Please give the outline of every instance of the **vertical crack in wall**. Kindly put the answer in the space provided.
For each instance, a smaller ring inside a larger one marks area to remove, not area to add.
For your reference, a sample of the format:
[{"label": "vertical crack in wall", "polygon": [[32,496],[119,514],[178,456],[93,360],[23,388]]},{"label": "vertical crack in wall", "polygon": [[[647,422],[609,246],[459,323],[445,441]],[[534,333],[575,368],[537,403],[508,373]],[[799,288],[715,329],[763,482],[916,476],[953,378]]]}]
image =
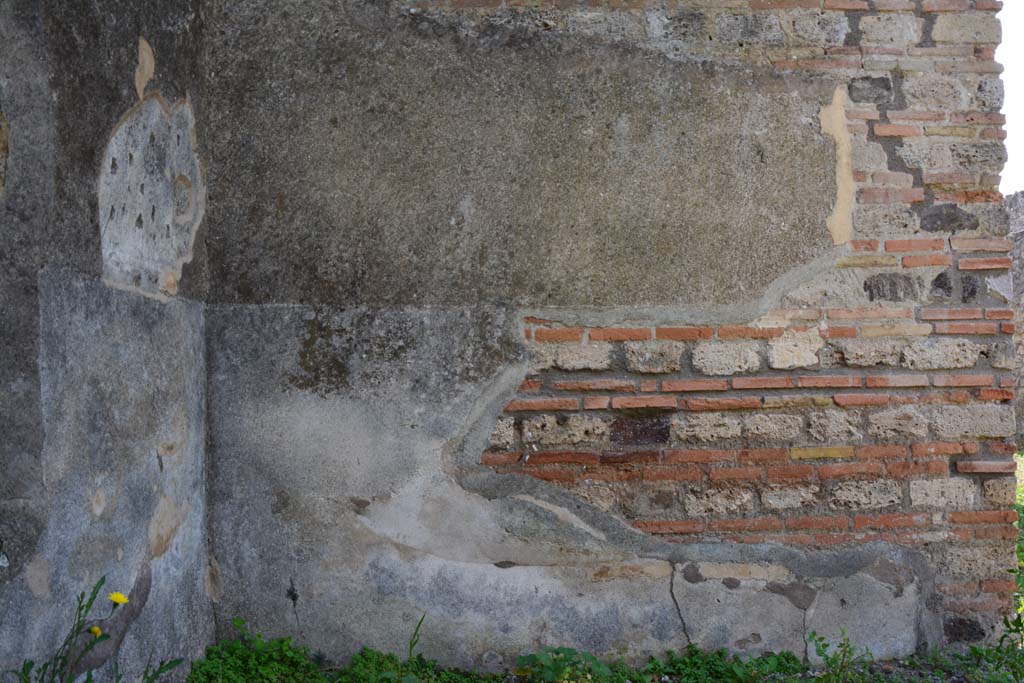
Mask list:
[{"label": "vertical crack in wall", "polygon": [[9,125],[2,111],[0,111],[0,195],[4,192],[6,181],[7,164],[9,151],[9,145],[8,141],[9,135]]},{"label": "vertical crack in wall", "polygon": [[837,85],[830,105],[821,109],[819,117],[823,133],[830,135],[835,141],[836,149],[836,200],[831,214],[827,220],[828,229],[836,245],[845,244],[851,238],[853,210],[856,189],[854,181],[852,165],[852,142],[847,122],[846,111],[847,98],[845,85]]},{"label": "vertical crack in wall", "polygon": [[671,571],[670,574],[670,584],[669,588],[670,596],[674,604],[676,612],[680,621],[687,644],[687,645],[691,645],[692,641],[689,634],[686,622],[679,603],[674,591],[674,586],[676,571],[675,562],[670,562]]}]

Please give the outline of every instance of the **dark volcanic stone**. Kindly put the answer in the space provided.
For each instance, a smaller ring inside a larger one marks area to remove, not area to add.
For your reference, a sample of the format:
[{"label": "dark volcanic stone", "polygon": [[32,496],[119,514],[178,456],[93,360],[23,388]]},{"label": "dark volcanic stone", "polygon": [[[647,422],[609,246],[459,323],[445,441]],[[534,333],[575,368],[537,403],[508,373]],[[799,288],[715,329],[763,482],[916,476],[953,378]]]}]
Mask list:
[{"label": "dark volcanic stone", "polygon": [[893,88],[891,80],[887,77],[863,77],[852,80],[849,86],[850,98],[856,102],[867,102],[879,104],[889,103],[893,101]]},{"label": "dark volcanic stone", "polygon": [[946,638],[949,642],[976,642],[982,640],[985,636],[985,632],[982,626],[976,620],[963,617],[949,617],[944,624],[944,630]]},{"label": "dark volcanic stone", "polygon": [[619,418],[611,424],[611,442],[618,445],[655,445],[667,443],[669,439],[669,432],[670,428],[668,418],[664,417],[639,417],[635,418]]},{"label": "dark volcanic stone", "polygon": [[978,229],[979,221],[977,217],[952,204],[940,204],[928,208],[921,217],[921,226],[923,230],[933,232],[943,231],[954,232]]},{"label": "dark volcanic stone", "polygon": [[880,300],[885,301],[903,301],[917,299],[919,294],[918,280],[908,275],[895,273],[883,273],[868,277],[864,283],[864,289],[868,296],[870,301]]}]

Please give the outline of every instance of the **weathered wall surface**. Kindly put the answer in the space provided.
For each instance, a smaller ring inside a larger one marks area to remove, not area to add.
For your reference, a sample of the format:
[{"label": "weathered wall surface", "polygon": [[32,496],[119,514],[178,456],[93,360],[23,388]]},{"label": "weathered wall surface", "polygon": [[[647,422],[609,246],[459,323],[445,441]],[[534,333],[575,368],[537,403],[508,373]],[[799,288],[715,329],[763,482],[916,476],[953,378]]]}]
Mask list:
[{"label": "weathered wall surface", "polygon": [[[46,270],[40,285],[41,350],[39,362],[43,408],[44,445],[40,465],[47,479],[41,505],[48,515],[35,548],[11,548],[13,578],[0,596],[0,660],[8,664],[57,646],[63,638],[74,596],[106,574],[109,589],[131,594],[132,602],[113,619],[99,624],[122,648],[121,665],[136,676],[149,657],[196,656],[210,639],[212,623],[206,594],[205,473],[205,382],[203,313],[199,303],[176,302],[163,305],[133,294],[112,291],[94,279]],[[108,617],[106,604],[98,604],[94,617]]]},{"label": "weathered wall surface", "polygon": [[[67,622],[75,596],[103,574],[126,593],[148,571],[154,584],[141,614],[136,614],[120,660],[133,672],[145,664],[150,644],[165,653],[191,654],[207,639],[211,618],[194,590],[204,573],[202,454],[204,429],[201,309],[196,304],[163,310],[106,291],[100,284],[102,257],[97,200],[98,171],[105,146],[119,119],[139,98],[134,82],[140,33],[162,57],[147,87],[172,99],[186,95],[191,78],[192,41],[199,36],[198,13],[190,2],[130,3],[54,3],[14,0],[0,3],[0,344],[0,599],[0,670],[43,651]],[[151,522],[157,512],[181,523],[182,533],[149,564],[145,560]],[[170,435],[150,430],[186,421],[188,440],[177,443],[176,465],[160,474],[156,450]],[[39,277],[43,268],[62,269],[75,275]],[[164,493],[176,506],[160,505]]]},{"label": "weathered wall surface", "polygon": [[[835,637],[841,628],[881,657],[993,637],[1013,587],[1003,571],[1013,564],[1014,312],[1006,215],[996,188],[1004,157],[994,0],[681,0],[669,3],[363,2],[223,2],[111,6],[68,12],[25,6],[3,29],[33,49],[19,52],[27,73],[48,73],[50,87],[33,90],[11,70],[0,94],[9,144],[6,207],[34,258],[8,278],[19,359],[9,363],[13,448],[0,464],[32,476],[2,482],[4,540],[16,539],[0,587],[6,614],[54,620],[57,596],[104,570],[135,582],[152,566],[153,590],[126,642],[134,658],[148,633],[160,645],[168,632],[150,624],[169,586],[189,595],[195,648],[213,630],[226,635],[235,616],[270,634],[296,634],[332,659],[366,644],[400,650],[421,613],[428,614],[423,648],[449,663],[502,667],[521,651],[555,643],[629,657],[685,645],[805,652],[807,630]],[[14,211],[35,179],[49,194],[37,210]],[[26,174],[21,140],[39,138],[37,173]],[[53,262],[82,275],[47,275],[37,290],[35,271]],[[181,444],[181,469],[166,468],[163,443]],[[62,557],[59,530],[84,549]],[[130,382],[124,395],[111,391],[112,377]],[[101,510],[70,523],[71,510]],[[151,75],[141,39],[156,56]]]},{"label": "weathered wall surface", "polygon": [[750,305],[784,272],[829,251],[832,241],[822,228],[835,192],[833,144],[817,125],[819,106],[833,97],[831,86],[751,64],[731,67],[679,62],[613,29],[640,17],[630,14],[553,13],[549,16],[508,12],[489,17],[413,13],[401,4],[350,3],[338,8],[305,1],[290,3],[234,3],[210,12],[206,59],[215,67],[204,92],[209,127],[225,133],[210,138],[210,184],[217,187],[217,200],[211,203],[208,246],[213,300],[241,303],[292,302],[386,305],[471,304],[486,300],[529,305]]},{"label": "weathered wall surface", "polygon": [[[634,653],[692,642],[747,651],[784,648],[802,652],[808,628],[834,634],[843,626],[882,656],[991,636],[1012,588],[1003,571],[1012,564],[1013,314],[1008,299],[1006,221],[995,186],[1004,156],[999,128],[1002,91],[992,54],[1000,34],[993,3],[831,2],[683,2],[664,7],[550,7],[347,4],[344,12],[293,4],[268,14],[247,3],[210,12],[206,58],[219,65],[205,96],[216,129],[245,120],[211,145],[210,299],[234,305],[215,307],[210,340],[214,546],[224,586],[219,623],[241,611],[273,633],[297,629],[330,655],[365,642],[396,648],[420,612],[428,612],[428,647],[451,662],[503,664],[521,649],[563,642],[610,654],[630,642]],[[483,336],[521,339],[525,365],[498,364],[455,384],[468,402],[460,408],[441,379],[464,362],[463,344],[480,348],[480,332],[416,333],[403,320],[442,319],[453,310],[379,306],[481,303],[518,306]],[[632,576],[628,610],[604,581]],[[429,440],[410,430],[424,415],[442,416]],[[543,593],[550,610],[530,605],[524,583]],[[369,614],[355,631],[342,626],[350,613]],[[376,306],[354,316],[337,305]],[[274,584],[277,597],[253,605]],[[679,623],[663,620],[670,603]]]}]

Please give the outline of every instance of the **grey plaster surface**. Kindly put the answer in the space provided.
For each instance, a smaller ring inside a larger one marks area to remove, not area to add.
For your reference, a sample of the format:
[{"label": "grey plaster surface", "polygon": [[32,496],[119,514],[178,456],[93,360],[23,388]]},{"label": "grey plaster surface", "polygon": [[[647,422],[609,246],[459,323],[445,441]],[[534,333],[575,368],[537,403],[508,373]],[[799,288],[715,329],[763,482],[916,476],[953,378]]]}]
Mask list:
[{"label": "grey plaster surface", "polygon": [[655,46],[617,40],[612,30],[578,31],[556,24],[548,31],[529,12],[504,14],[471,26],[439,16],[411,14],[398,3],[347,2],[328,5],[300,0],[272,4],[252,1],[215,6],[207,15],[206,53],[211,76],[204,83],[199,124],[220,134],[208,138],[209,184],[217,189],[210,203],[207,244],[213,301],[244,303],[289,302],[359,305],[457,305],[491,301],[533,306],[683,305],[704,306],[755,302],[780,275],[832,249],[825,222],[836,196],[834,143],[819,130],[818,113],[835,86],[826,80],[790,78],[736,65],[728,68],[672,60]]},{"label": "grey plaster surface", "polygon": [[[126,671],[137,676],[150,653],[158,658],[198,655],[211,637],[212,620],[205,588],[206,566],[204,459],[205,419],[205,376],[202,308],[191,302],[156,303],[138,295],[111,290],[95,279],[48,269],[40,280],[41,351],[40,358],[44,440],[41,465],[45,486],[42,503],[48,513],[37,546],[14,549],[28,555],[13,557],[20,570],[0,594],[0,669],[59,644],[74,607],[73,598],[105,574],[108,589],[129,593],[141,575],[153,576],[148,596],[133,591],[132,597],[144,602],[133,619],[119,626],[124,642],[119,659]],[[93,615],[104,618],[109,604],[103,597]]]}]

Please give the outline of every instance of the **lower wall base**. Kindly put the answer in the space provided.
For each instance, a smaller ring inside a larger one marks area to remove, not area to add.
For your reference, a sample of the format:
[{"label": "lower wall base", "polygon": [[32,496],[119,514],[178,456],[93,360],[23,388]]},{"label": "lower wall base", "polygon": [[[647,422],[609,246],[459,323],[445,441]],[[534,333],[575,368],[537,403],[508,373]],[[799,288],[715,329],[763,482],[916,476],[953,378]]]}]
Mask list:
[{"label": "lower wall base", "polygon": [[[215,608],[220,635],[229,635],[231,618],[241,616],[266,634],[295,634],[331,659],[344,659],[364,645],[401,653],[419,617],[426,613],[421,650],[446,664],[497,669],[513,665],[516,655],[548,645],[564,645],[610,657],[636,659],[693,644],[750,653],[781,649],[807,655],[806,633],[814,630],[836,641],[844,628],[853,642],[883,658],[905,656],[944,644],[948,638],[935,569],[942,546],[913,548],[882,542],[818,550],[767,543],[678,543],[637,530],[629,522],[556,485],[516,473],[503,474],[475,464],[498,415],[526,372],[509,339],[518,333],[511,321],[489,312],[487,321],[453,311],[390,313],[352,323],[351,314],[316,312],[299,307],[222,307],[209,310],[212,469],[212,535],[223,593]],[[346,367],[344,385],[293,386],[314,326],[350,359],[366,359],[374,345],[405,349],[400,362],[366,361]],[[475,348],[501,349],[489,373],[467,378],[459,361]],[[983,634],[993,634],[994,617],[965,615]],[[424,341],[435,328],[447,328],[443,344]],[[417,330],[416,339],[378,333],[382,330]]]}]

